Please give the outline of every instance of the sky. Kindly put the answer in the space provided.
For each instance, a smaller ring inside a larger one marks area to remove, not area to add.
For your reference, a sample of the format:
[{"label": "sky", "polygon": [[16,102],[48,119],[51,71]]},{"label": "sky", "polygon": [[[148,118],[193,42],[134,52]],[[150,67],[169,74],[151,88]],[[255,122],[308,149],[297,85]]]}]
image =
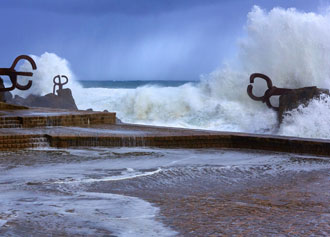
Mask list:
[{"label": "sky", "polygon": [[71,68],[79,80],[198,80],[200,75],[210,73],[235,55],[239,38],[244,36],[244,27],[247,15],[255,4],[268,11],[275,7],[289,8],[293,7],[301,11],[310,12],[316,12],[324,5],[329,3],[324,0],[55,0],[0,0],[0,20],[1,28],[0,47],[1,51],[0,60],[0,67],[10,67],[15,57],[22,54],[35,55],[39,56],[46,52],[54,53],[70,62]]}]

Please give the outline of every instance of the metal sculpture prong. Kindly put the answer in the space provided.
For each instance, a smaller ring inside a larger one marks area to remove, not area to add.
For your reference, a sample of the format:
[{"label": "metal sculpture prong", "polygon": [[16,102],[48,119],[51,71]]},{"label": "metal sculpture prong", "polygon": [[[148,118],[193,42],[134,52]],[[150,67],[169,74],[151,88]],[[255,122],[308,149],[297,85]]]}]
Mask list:
[{"label": "metal sculpture prong", "polygon": [[18,81],[17,76],[23,76],[32,77],[34,73],[30,72],[24,72],[16,71],[15,68],[18,62],[23,59],[28,61],[31,65],[33,70],[36,70],[37,68],[35,61],[29,56],[25,55],[21,55],[17,57],[16,57],[10,68],[0,68],[0,75],[6,75],[10,78],[12,85],[11,87],[4,88],[0,88],[0,92],[4,92],[13,90],[16,88],[20,90],[27,90],[32,86],[32,82],[30,79],[26,85],[21,85]]},{"label": "metal sculpture prong", "polygon": [[250,77],[250,83],[253,83],[255,78],[261,78],[265,80],[267,84],[268,89],[265,92],[263,96],[255,96],[252,92],[253,86],[250,84],[247,88],[247,93],[251,99],[258,101],[262,101],[264,103],[270,108],[278,112],[279,108],[272,105],[270,101],[270,98],[273,96],[281,95],[292,90],[293,89],[282,88],[278,88],[275,86],[273,86],[271,79],[267,76],[263,74],[259,73],[252,73]]},{"label": "metal sculpture prong", "polygon": [[[55,95],[56,90],[56,86],[58,86],[59,89],[57,90],[60,91],[63,89],[63,85],[67,84],[68,82],[68,77],[64,75],[58,75],[54,77],[53,80],[54,85],[53,88],[53,94]],[[61,78],[64,78],[65,80],[65,82],[63,82],[62,83]],[[55,80],[58,79],[58,81]]]}]

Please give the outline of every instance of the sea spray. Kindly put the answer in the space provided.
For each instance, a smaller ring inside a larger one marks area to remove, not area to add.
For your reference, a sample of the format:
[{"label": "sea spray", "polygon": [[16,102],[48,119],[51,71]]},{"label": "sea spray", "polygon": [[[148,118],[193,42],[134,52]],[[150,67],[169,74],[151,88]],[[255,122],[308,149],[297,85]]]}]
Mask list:
[{"label": "sea spray", "polygon": [[[70,68],[69,62],[53,53],[46,52],[40,56],[30,55],[37,64],[37,70],[33,71],[33,75],[32,80],[33,82],[32,86],[29,90],[25,91],[15,90],[11,93],[25,97],[30,94],[39,95],[44,95],[53,92],[53,78],[57,75],[66,75],[70,81],[63,87],[73,89],[73,96],[81,87],[79,83],[78,83],[74,74]],[[25,61],[19,68],[20,71],[31,71],[31,67],[29,63]],[[19,77],[19,81],[24,85],[26,81],[32,79],[26,77]]]},{"label": "sea spray", "polygon": [[271,77],[276,85],[280,87],[290,87],[294,88],[314,85],[323,88],[330,88],[330,25],[330,11],[324,14],[308,13],[300,12],[294,9],[287,9],[275,8],[268,12],[263,10],[258,7],[254,7],[248,15],[247,26],[246,24],[247,37],[241,40],[239,52],[239,61],[243,70],[249,73],[258,72],[264,73]]},{"label": "sea spray", "polygon": [[[37,63],[38,69],[33,78],[34,84],[28,93],[43,94],[51,92],[53,87],[52,78],[58,74],[65,74],[69,76],[71,82],[66,86],[72,89],[78,108],[82,109],[107,110],[116,112],[118,117],[124,122],[217,130],[259,133],[268,133],[300,136],[330,138],[329,126],[325,118],[329,110],[326,97],[323,101],[312,101],[308,107],[302,106],[298,109],[288,114],[280,128],[278,129],[277,114],[264,104],[252,100],[247,96],[246,88],[249,83],[249,77],[251,73],[258,72],[266,74],[271,77],[275,86],[290,88],[298,88],[308,86],[316,86],[322,88],[330,88],[330,11],[321,14],[301,12],[295,9],[274,8],[268,12],[256,6],[247,14],[247,22],[245,26],[245,36],[239,40],[237,54],[235,60],[202,77],[199,83],[190,83],[180,86],[167,87],[163,86],[144,86],[133,89],[83,88],[77,83],[67,61],[53,54],[46,53],[39,57],[33,56]],[[265,83],[257,80],[254,90],[257,95],[262,95],[265,89]]]},{"label": "sea spray", "polygon": [[291,136],[301,136],[315,138],[330,138],[330,97],[327,95],[323,95],[318,99],[311,100],[308,105],[301,105],[297,108],[287,113],[283,120],[279,133],[282,135]]},{"label": "sea spray", "polygon": [[[249,75],[255,72],[265,73],[273,79],[274,85],[279,87],[296,88],[313,85],[323,88],[330,88],[330,46],[330,13],[320,14],[300,12],[294,9],[287,9],[275,8],[268,12],[255,6],[248,15],[245,38],[240,39],[237,58],[234,63],[230,63],[202,78],[200,83],[196,85],[187,84],[179,87],[141,87],[134,90],[114,90],[103,96],[102,102],[97,99],[98,89],[94,90],[95,96],[95,105],[100,106],[99,102],[110,110],[114,110],[123,121],[150,124],[234,131],[239,131],[259,133],[277,133],[277,114],[262,104],[251,100],[246,93]],[[254,92],[261,95],[264,90],[257,81]],[[308,136],[302,130],[299,136]]]}]

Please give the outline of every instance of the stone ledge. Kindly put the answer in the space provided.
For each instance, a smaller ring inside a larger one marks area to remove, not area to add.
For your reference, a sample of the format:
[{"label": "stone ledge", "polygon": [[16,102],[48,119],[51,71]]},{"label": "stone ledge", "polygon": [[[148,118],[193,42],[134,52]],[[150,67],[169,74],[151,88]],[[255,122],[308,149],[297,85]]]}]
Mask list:
[{"label": "stone ledge", "polygon": [[116,124],[116,113],[102,112],[92,112],[80,111],[73,113],[69,111],[55,111],[49,114],[39,115],[41,112],[34,114],[34,110],[28,110],[24,112],[20,112],[14,111],[12,112],[8,112],[4,115],[0,116],[0,128],[7,127],[18,127],[29,128],[51,126],[87,126],[101,124],[101,125],[108,124]]},{"label": "stone ledge", "polygon": [[228,133],[220,135],[205,135],[171,136],[102,136],[67,136],[48,136],[50,146],[61,148],[85,146],[127,147],[134,147],[143,146],[167,148],[220,148],[243,149],[261,150],[305,154],[326,156],[330,156],[330,141],[328,140],[305,139],[289,137],[267,136],[262,136],[245,134]]},{"label": "stone ledge", "polygon": [[15,105],[9,104],[2,102],[0,102],[0,110],[15,110],[30,109],[27,107],[19,105]]},{"label": "stone ledge", "polygon": [[19,117],[22,122],[22,127],[27,128],[39,127],[46,126],[86,126],[100,124],[116,124],[116,113],[104,113],[102,112],[98,113],[96,112],[91,114],[76,114],[70,115],[48,116],[31,116]]},{"label": "stone ledge", "polygon": [[28,147],[35,147],[38,142],[33,138],[43,138],[42,143],[46,143],[50,145],[48,146],[61,148],[83,146],[130,147],[148,146],[153,147],[176,148],[222,148],[263,150],[279,152],[298,153],[315,155],[330,156],[330,140],[314,139],[256,134],[210,131],[190,129],[150,126],[131,124],[116,124],[116,113],[100,112],[78,111],[74,112],[59,110],[34,110],[30,111],[17,112],[9,112],[4,116],[0,116],[0,122],[8,126],[8,121],[13,121],[24,127],[20,129],[3,127],[5,128],[0,128],[0,149],[16,149]]},{"label": "stone ledge", "polygon": [[0,149],[1,151],[8,150],[18,150],[42,146],[49,145],[47,137],[44,135],[38,135],[35,134],[31,135],[4,135],[0,136]]}]

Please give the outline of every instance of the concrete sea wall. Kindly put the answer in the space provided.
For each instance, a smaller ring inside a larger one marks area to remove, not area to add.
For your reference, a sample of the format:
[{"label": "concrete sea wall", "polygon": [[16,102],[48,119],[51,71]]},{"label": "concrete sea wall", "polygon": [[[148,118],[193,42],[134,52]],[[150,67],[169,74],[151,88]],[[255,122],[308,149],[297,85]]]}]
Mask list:
[{"label": "concrete sea wall", "polygon": [[316,139],[306,139],[302,138],[255,134],[223,132],[163,127],[147,126],[128,124],[116,124],[116,113],[100,112],[80,111],[74,112],[61,110],[29,109],[30,110],[12,111],[8,111],[0,116],[0,150],[6,150],[21,149],[42,146],[46,146],[62,148],[85,146],[128,147],[148,146],[152,147],[175,148],[220,148],[261,150],[281,152],[309,154],[313,155],[330,156],[330,140]]}]

